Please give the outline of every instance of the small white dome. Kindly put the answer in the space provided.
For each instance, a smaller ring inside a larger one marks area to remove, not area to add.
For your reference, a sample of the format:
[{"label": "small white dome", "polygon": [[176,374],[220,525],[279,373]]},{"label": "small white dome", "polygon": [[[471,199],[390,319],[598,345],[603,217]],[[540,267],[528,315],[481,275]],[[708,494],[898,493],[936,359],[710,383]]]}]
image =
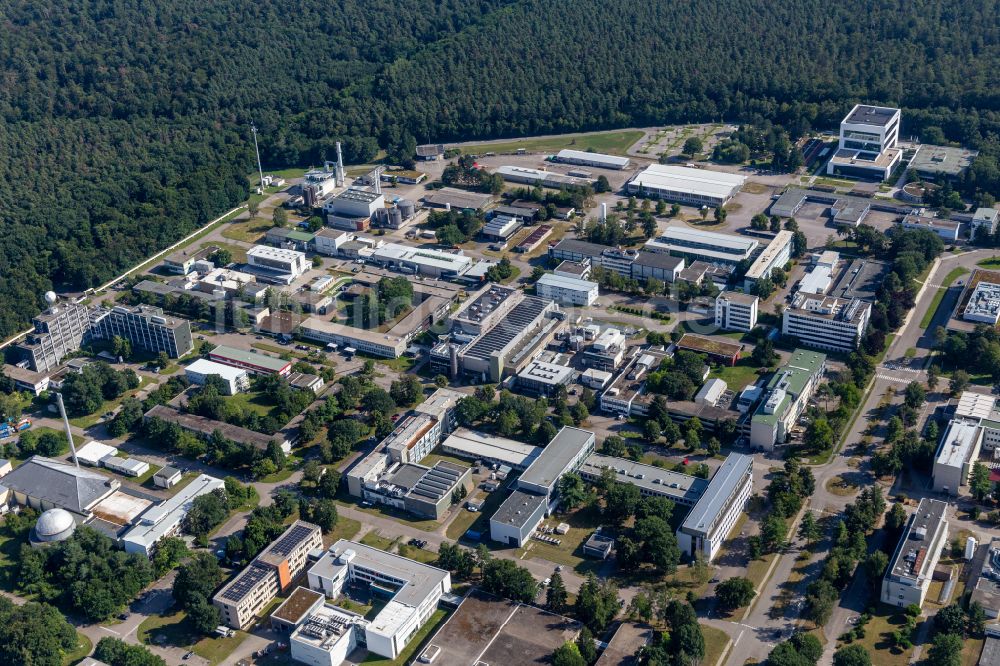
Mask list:
[{"label": "small white dome", "polygon": [[71,514],[67,511],[61,508],[53,508],[42,513],[37,520],[35,527],[35,533],[40,540],[50,540],[61,535],[67,531],[72,532],[75,527],[75,522]]},{"label": "small white dome", "polygon": [[58,298],[55,292],[51,291],[47,291],[44,296],[47,303],[51,305],[55,303]]}]

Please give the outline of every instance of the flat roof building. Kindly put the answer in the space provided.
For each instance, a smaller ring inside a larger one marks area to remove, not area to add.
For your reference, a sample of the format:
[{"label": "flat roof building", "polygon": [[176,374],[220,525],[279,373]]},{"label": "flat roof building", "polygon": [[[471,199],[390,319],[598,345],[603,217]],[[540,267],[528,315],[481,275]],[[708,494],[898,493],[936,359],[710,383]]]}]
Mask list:
[{"label": "flat roof building", "polygon": [[403,273],[426,275],[448,279],[460,276],[472,266],[472,259],[464,254],[424,248],[419,248],[393,243],[385,243],[375,247],[371,255],[371,260],[378,264]]},{"label": "flat roof building", "polygon": [[953,419],[949,423],[939,443],[933,468],[933,488],[935,492],[941,492],[957,496],[968,484],[973,465],[978,459],[983,437],[982,429],[977,421],[958,419]]},{"label": "flat roof building", "polygon": [[611,469],[615,474],[616,481],[636,486],[639,490],[642,496],[654,496],[665,497],[679,504],[690,507],[694,505],[700,500],[709,484],[705,479],[659,467],[648,465],[623,458],[594,453],[588,456],[578,472],[583,479],[591,483],[600,482],[604,469]]},{"label": "flat roof building", "polygon": [[961,222],[949,219],[944,219],[913,214],[905,215],[901,223],[902,228],[910,230],[928,230],[940,236],[945,242],[954,243],[959,240],[960,233],[962,226]]},{"label": "flat roof building", "polygon": [[290,361],[271,356],[252,350],[244,350],[224,345],[218,345],[209,352],[209,358],[218,363],[246,370],[255,374],[265,375],[270,374],[276,374],[280,376],[287,376],[290,372],[292,363]]},{"label": "flat roof building", "polygon": [[441,445],[441,449],[444,453],[493,465],[507,465],[516,470],[524,470],[536,459],[541,451],[540,447],[493,435],[458,427]]},{"label": "flat roof building", "polygon": [[759,297],[753,295],[730,291],[725,291],[720,293],[715,302],[715,325],[723,330],[742,331],[748,332],[754,328],[757,322]]},{"label": "flat roof building", "polygon": [[272,542],[245,568],[213,596],[213,603],[220,611],[223,624],[240,631],[250,626],[258,613],[268,605],[279,593],[289,589],[294,580],[305,570],[310,552],[323,547],[322,534],[320,527],[298,519]]},{"label": "flat roof building", "polygon": [[749,289],[752,284],[761,279],[770,278],[773,270],[777,268],[783,268],[790,260],[794,235],[791,231],[780,230],[751,265],[744,277],[744,289]]},{"label": "flat roof building", "polygon": [[664,230],[663,234],[646,242],[644,247],[645,251],[683,257],[690,260],[700,260],[713,264],[733,265],[750,258],[759,245],[758,241],[752,238],[690,228],[678,225],[671,225]]},{"label": "flat roof building", "polygon": [[24,340],[15,345],[21,358],[26,361],[30,370],[37,372],[47,372],[55,369],[66,356],[78,350],[86,338],[91,334],[93,322],[96,312],[85,306],[69,302],[53,302],[46,311],[33,318],[33,329]]},{"label": "flat roof building", "polygon": [[971,569],[966,589],[972,588],[968,603],[978,603],[985,613],[987,618],[995,620],[1000,616],[1000,538],[994,537],[989,544],[981,544],[977,548],[971,565]]},{"label": "flat roof building", "polygon": [[233,395],[237,393],[249,390],[250,384],[249,377],[244,369],[212,361],[207,359],[200,358],[185,367],[185,376],[194,385],[204,385],[209,376],[214,376],[221,379],[226,388],[224,392],[228,395]]},{"label": "flat roof building", "polygon": [[599,287],[597,283],[577,278],[551,273],[545,273],[536,283],[536,293],[540,296],[551,299],[561,304],[585,307],[592,305],[597,300],[599,293]]},{"label": "flat roof building", "polygon": [[903,609],[911,604],[922,606],[933,578],[933,574],[948,540],[949,524],[947,517],[947,503],[938,500],[923,498],[911,518],[901,538],[884,576],[881,588],[881,602]]},{"label": "flat roof building", "polygon": [[790,307],[786,308],[782,314],[782,335],[796,337],[802,345],[822,349],[847,352],[856,350],[866,330],[871,315],[872,303],[856,299],[849,300],[800,292],[794,298]]},{"label": "flat roof building", "polygon": [[980,207],[976,209],[970,223],[970,237],[975,239],[978,234],[992,235],[996,232],[998,216],[1000,216],[1000,211],[993,208]]},{"label": "flat roof building", "polygon": [[685,333],[676,344],[678,349],[705,354],[711,359],[732,366],[736,364],[745,345],[741,343],[720,338],[704,336],[690,333]]},{"label": "flat roof building", "polygon": [[696,206],[720,207],[726,204],[742,187],[746,180],[746,176],[713,170],[656,164],[647,167],[628,182],[624,188],[630,195],[643,195]]},{"label": "flat roof building", "polygon": [[526,543],[544,516],[557,501],[556,493],[558,480],[564,474],[578,469],[594,450],[596,439],[594,433],[570,427],[564,426],[526,469],[518,480],[517,490],[513,492],[490,519],[491,539],[505,544],[520,547]]},{"label": "flat roof building", "polygon": [[423,200],[426,205],[431,207],[442,208],[481,210],[493,202],[493,197],[488,194],[481,194],[450,187],[444,187],[424,195]]},{"label": "flat roof building", "polygon": [[764,399],[759,405],[751,418],[750,447],[770,451],[787,440],[798,419],[807,406],[809,400],[817,388],[826,368],[826,356],[822,353],[801,349],[796,349],[786,365],[774,373],[767,385]]},{"label": "flat roof building", "polygon": [[554,392],[558,387],[570,384],[577,373],[571,367],[534,360],[517,374],[517,386],[528,393],[547,396]]},{"label": "flat roof building", "polygon": [[921,144],[917,148],[906,169],[916,172],[923,180],[953,180],[962,175],[972,163],[978,155],[979,151],[959,147],[943,146],[928,144]]},{"label": "flat roof building", "polygon": [[526,167],[505,165],[499,167],[494,171],[507,182],[519,183],[533,185],[555,189],[560,189],[564,187],[580,187],[592,185],[594,178],[583,178],[546,170],[536,169]]},{"label": "flat roof building", "polygon": [[677,531],[678,544],[683,552],[692,557],[700,553],[709,563],[715,558],[736,522],[752,492],[753,480],[753,456],[731,453],[726,459],[709,482],[701,497],[691,510]]},{"label": "flat roof building", "polygon": [[667,254],[641,251],[636,254],[634,261],[631,264],[631,277],[642,282],[650,278],[654,278],[666,283],[671,284],[679,279],[685,267],[685,261],[683,257],[671,256]]},{"label": "flat roof building", "polygon": [[882,181],[887,179],[902,157],[902,150],[897,147],[900,122],[900,109],[858,104],[845,116],[840,125],[838,147],[827,166],[827,174]]},{"label": "flat roof building", "polygon": [[218,490],[224,489],[225,485],[222,480],[202,473],[178,492],[161,503],[146,510],[129,530],[122,536],[121,541],[126,553],[141,553],[147,557],[151,557],[158,543],[164,538],[179,535],[183,521],[197,497]]},{"label": "flat roof building", "polygon": [[371,619],[356,628],[363,632],[364,642],[370,652],[388,659],[395,659],[434,613],[441,597],[451,591],[450,572],[356,542],[342,539],[334,543],[308,571],[309,588],[322,593],[328,598],[337,599],[348,586],[363,586],[387,602]]},{"label": "flat roof building", "polygon": [[567,149],[563,149],[554,157],[554,161],[569,164],[619,170],[628,168],[631,162],[627,157],[622,157],[586,151]]},{"label": "flat roof building", "polygon": [[301,275],[308,270],[308,264],[305,253],[294,250],[257,245],[246,251],[248,265],[277,273],[290,275],[293,279]]},{"label": "flat roof building", "polygon": [[291,441],[286,433],[279,432],[272,435],[268,435],[225,422],[212,419],[195,414],[180,411],[167,405],[155,405],[146,412],[143,418],[147,420],[156,418],[169,423],[174,423],[184,430],[208,437],[218,432],[223,436],[239,444],[247,445],[263,451],[267,449],[270,443],[275,440],[286,454],[291,452]]},{"label": "flat roof building", "polygon": [[155,354],[164,352],[171,358],[180,358],[194,349],[189,320],[166,316],[161,308],[145,305],[129,307],[119,305],[97,315],[92,332],[95,337],[110,340],[117,336],[130,341],[133,346]]}]

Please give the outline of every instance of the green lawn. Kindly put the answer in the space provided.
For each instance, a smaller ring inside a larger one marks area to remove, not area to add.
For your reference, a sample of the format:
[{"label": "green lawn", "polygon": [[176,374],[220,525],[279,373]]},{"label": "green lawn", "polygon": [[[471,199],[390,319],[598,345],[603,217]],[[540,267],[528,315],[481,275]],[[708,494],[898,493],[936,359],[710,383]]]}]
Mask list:
[{"label": "green lawn", "polygon": [[705,654],[701,662],[704,666],[716,666],[730,643],[730,638],[724,631],[701,623],[700,627],[704,638],[705,648]]},{"label": "green lawn", "polygon": [[715,378],[720,378],[725,381],[729,389],[738,392],[747,385],[756,382],[759,377],[756,370],[760,367],[748,357],[740,359],[735,366],[713,367],[710,373],[710,377]]},{"label": "green lawn", "polygon": [[425,641],[446,619],[448,614],[443,610],[436,610],[424,626],[415,633],[410,641],[400,652],[395,660],[388,659],[374,654],[369,654],[363,663],[368,664],[375,664],[379,666],[400,666],[410,663],[411,659],[419,650]]},{"label": "green lawn", "polygon": [[250,391],[225,397],[226,401],[235,404],[244,410],[249,410],[263,417],[269,415],[275,405],[270,402],[259,392]]},{"label": "green lawn", "polygon": [[222,236],[232,240],[253,243],[257,242],[273,225],[271,221],[263,218],[258,217],[253,219],[232,223],[222,231]]},{"label": "green lawn", "polygon": [[214,246],[220,248],[224,248],[229,250],[232,256],[232,260],[236,262],[246,262],[246,248],[232,243],[224,243],[216,241],[202,243],[198,248],[204,248]]},{"label": "green lawn", "polygon": [[[65,439],[65,432],[62,430],[58,430],[44,426],[34,426],[30,429],[40,436],[44,433],[54,433]],[[72,437],[75,446],[80,446],[85,442],[85,437],[79,435],[73,434]],[[65,450],[68,451],[68,444]]]},{"label": "green lawn", "polygon": [[404,543],[400,543],[397,550],[399,555],[426,564],[431,564],[437,559],[438,555],[436,552],[421,548],[414,547]]},{"label": "green lawn", "polygon": [[912,648],[905,650],[891,646],[887,636],[905,625],[904,616],[900,609],[895,608],[879,603],[871,619],[865,626],[865,637],[854,642],[861,645],[867,649],[872,658],[872,662],[881,666],[906,666],[909,662]]},{"label": "green lawn", "polygon": [[[920,323],[921,328],[926,329],[931,323],[950,286],[956,279],[962,275],[970,272],[968,268],[958,267],[948,273],[937,290],[927,310],[923,316]],[[1000,263],[999,261],[996,268],[1000,268]]]},{"label": "green lawn", "polygon": [[63,666],[70,666],[81,661],[91,653],[93,645],[90,639],[85,635],[77,630],[77,645],[75,649],[63,655]]},{"label": "green lawn", "polygon": [[353,539],[361,529],[361,523],[356,520],[339,515],[335,528],[328,534],[324,538],[325,545],[329,545],[341,539]]},{"label": "green lawn", "polygon": [[994,256],[989,259],[982,260],[977,262],[977,266],[988,269],[992,270],[996,270],[1000,269],[1000,257]]},{"label": "green lawn", "polygon": [[570,134],[544,138],[527,138],[498,143],[461,146],[462,152],[466,154],[481,154],[486,152],[507,153],[523,149],[528,152],[556,152],[565,148],[615,154],[624,154],[626,150],[645,135],[641,130],[622,130],[583,135],[579,134]]},{"label": "green lawn", "polygon": [[137,639],[143,644],[177,646],[191,651],[209,661],[213,666],[220,663],[242,643],[248,634],[241,631],[235,632],[233,636],[226,638],[209,638],[197,633],[187,620],[183,610],[168,614],[150,616],[139,625],[137,632]]},{"label": "green lawn", "polygon": [[360,542],[371,547],[377,548],[386,552],[390,552],[398,539],[390,539],[381,535],[376,529],[362,536]]},{"label": "green lawn", "polygon": [[545,524],[554,527],[560,523],[566,523],[571,527],[566,534],[552,534],[551,536],[561,541],[559,545],[550,544],[535,540],[530,540],[524,549],[526,556],[570,567],[580,573],[587,573],[595,570],[600,565],[599,561],[583,557],[582,545],[602,523],[599,511],[595,508],[583,508],[570,513],[559,513],[545,520]]}]

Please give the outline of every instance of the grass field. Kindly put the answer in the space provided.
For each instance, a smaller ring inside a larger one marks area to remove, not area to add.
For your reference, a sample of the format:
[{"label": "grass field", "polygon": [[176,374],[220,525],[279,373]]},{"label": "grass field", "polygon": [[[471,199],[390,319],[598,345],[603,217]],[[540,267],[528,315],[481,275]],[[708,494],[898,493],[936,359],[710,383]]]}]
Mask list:
[{"label": "grass field", "polygon": [[324,545],[330,545],[340,539],[354,539],[361,529],[361,523],[356,520],[339,515],[335,528],[328,534],[324,538]]},{"label": "grass field", "polygon": [[381,535],[376,529],[362,536],[360,543],[388,552],[392,551],[393,547],[397,540],[387,538]]},{"label": "grass field", "polygon": [[571,134],[542,138],[527,138],[495,143],[460,146],[464,154],[482,154],[486,152],[509,153],[522,149],[528,152],[556,152],[564,148],[614,154],[624,154],[626,150],[645,134],[640,130],[622,130],[590,134]]},{"label": "grass field", "polygon": [[269,415],[274,406],[267,401],[261,393],[257,392],[252,391],[244,393],[238,393],[234,395],[226,397],[226,401],[234,403],[243,409],[254,412],[263,417]]},{"label": "grass field", "polygon": [[228,243],[224,243],[216,241],[202,243],[199,247],[200,248],[215,246],[220,248],[224,248],[229,250],[232,256],[232,260],[236,262],[246,262],[246,249],[239,245]]},{"label": "grass field", "polygon": [[729,367],[713,367],[710,373],[710,377],[715,378],[720,378],[725,381],[729,389],[739,392],[746,385],[754,383],[759,377],[756,372],[759,367],[748,357],[739,360],[735,366]]},{"label": "grass field", "polygon": [[865,637],[854,642],[868,649],[872,659],[872,663],[882,666],[907,666],[912,648],[905,650],[891,646],[888,635],[906,625],[902,611],[879,603],[871,619],[865,626]]},{"label": "grass field", "polygon": [[700,627],[704,638],[705,648],[705,654],[701,662],[704,666],[716,666],[730,643],[730,638],[724,631],[701,623]]},{"label": "grass field", "polygon": [[588,509],[584,508],[568,514],[558,514],[543,521],[552,527],[565,521],[571,528],[565,535],[551,535],[561,541],[560,545],[549,544],[531,539],[523,550],[527,557],[537,558],[571,567],[579,573],[596,572],[601,563],[595,560],[583,558],[582,545],[601,524],[601,519],[597,509]]},{"label": "grass field", "polygon": [[236,222],[232,223],[222,231],[222,236],[232,240],[253,243],[259,240],[273,225],[269,220],[258,217],[251,220]]},{"label": "grass field", "polygon": [[840,475],[830,478],[826,485],[826,489],[833,494],[840,496],[852,496],[858,492],[858,486],[843,479]]},{"label": "grass field", "polygon": [[994,270],[1000,270],[1000,257],[995,256],[988,259],[982,260],[977,262],[977,266],[987,269]]},{"label": "grass field", "polygon": [[428,620],[413,636],[407,645],[394,660],[370,654],[366,658],[363,663],[381,666],[401,666],[405,664],[409,664],[413,655],[417,654],[425,641],[447,618],[447,612],[443,610],[436,610]]},{"label": "grass field", "polygon": [[[968,268],[958,267],[948,273],[937,290],[927,310],[921,320],[920,324],[921,328],[926,329],[931,323],[940,305],[950,286],[956,279],[962,275],[970,272]],[[1000,262],[998,262],[996,267],[1000,268]]]},{"label": "grass field", "polygon": [[[33,426],[31,430],[40,436],[44,433],[54,433],[65,439],[65,432],[62,430],[58,430],[44,426]],[[80,446],[85,442],[85,437],[79,435],[73,434],[73,441],[75,446]],[[66,451],[68,451],[68,444],[66,447]]]},{"label": "grass field", "polygon": [[178,646],[189,650],[209,661],[213,666],[220,663],[236,649],[248,635],[240,630],[228,638],[207,638],[198,633],[187,620],[183,610],[168,614],[151,616],[141,623],[137,631],[137,637],[143,644]]}]

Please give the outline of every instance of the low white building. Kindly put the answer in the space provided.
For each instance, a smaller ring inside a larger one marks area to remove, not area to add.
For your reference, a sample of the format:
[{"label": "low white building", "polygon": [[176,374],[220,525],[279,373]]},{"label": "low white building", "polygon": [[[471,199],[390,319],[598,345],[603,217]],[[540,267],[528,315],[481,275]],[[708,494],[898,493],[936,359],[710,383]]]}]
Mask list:
[{"label": "low white building", "polygon": [[974,212],[970,225],[970,236],[975,240],[977,233],[982,234],[991,235],[995,233],[997,226],[997,221],[1000,213],[997,209],[981,207]]},{"label": "low white building", "polygon": [[947,516],[947,503],[924,497],[913,515],[899,543],[883,578],[881,590],[881,602],[903,609],[913,603],[921,607],[925,600],[943,549],[947,546],[949,527]]},{"label": "low white building", "polygon": [[954,418],[973,421],[979,424],[983,431],[982,448],[987,451],[994,451],[1000,443],[1000,404],[995,396],[973,391],[964,391],[960,396],[954,412]]},{"label": "low white building", "polygon": [[[373,588],[389,598],[388,603],[369,621],[354,623],[353,630],[359,632],[369,652],[388,659],[396,659],[418,631],[432,616],[442,595],[451,593],[450,572],[355,542],[342,539],[335,542],[322,557],[309,568],[307,576],[310,589],[321,592],[329,598],[338,598],[346,586],[355,585]],[[310,663],[334,666],[335,662],[308,661]]]},{"label": "low white building", "polygon": [[206,359],[199,358],[185,368],[185,375],[189,382],[199,386],[204,385],[209,376],[216,376],[221,379],[226,388],[224,392],[228,395],[232,395],[249,390],[250,386],[249,376],[246,370]]},{"label": "low white building", "polygon": [[433,277],[454,278],[463,275],[472,265],[472,259],[459,251],[455,253],[432,249],[419,248],[393,243],[384,243],[374,248],[370,258],[373,262],[388,268],[405,273],[425,275]]},{"label": "low white building", "polygon": [[546,273],[536,283],[537,294],[545,298],[549,298],[561,304],[585,307],[593,304],[599,296],[599,285],[594,282],[552,273]]},{"label": "low white building", "polygon": [[716,406],[728,387],[725,381],[719,378],[708,379],[695,396],[694,401],[698,405]]},{"label": "low white building", "polygon": [[156,546],[163,538],[179,534],[182,523],[196,498],[218,489],[224,489],[225,484],[222,480],[202,473],[177,493],[160,504],[152,507],[142,514],[132,528],[124,534],[121,541],[126,553],[141,553],[147,557],[151,556]]},{"label": "low white building", "polygon": [[568,149],[563,149],[554,157],[554,161],[569,164],[617,170],[627,169],[630,164],[629,158],[593,152]]},{"label": "low white building", "polygon": [[135,477],[143,476],[149,469],[150,465],[146,462],[136,458],[123,458],[116,455],[109,455],[101,460],[101,465],[107,469],[124,476]]},{"label": "low white building", "polygon": [[978,459],[984,433],[977,422],[970,420],[952,419],[941,438],[936,454],[933,470],[933,491],[957,495],[963,487],[967,486],[973,465]]},{"label": "low white building", "polygon": [[678,544],[682,552],[692,557],[699,554],[710,562],[716,557],[723,543],[736,523],[752,491],[753,483],[753,457],[741,454],[730,454],[712,478],[701,497],[688,514],[677,533]]},{"label": "low white building", "polygon": [[308,263],[305,254],[298,251],[259,245],[247,250],[247,262],[251,266],[268,271],[289,276],[293,279],[301,275],[308,270]]},{"label": "low white building", "polygon": [[628,182],[624,188],[631,195],[648,196],[696,206],[704,205],[714,207],[723,206],[740,190],[746,180],[745,176],[725,172],[670,165],[653,164],[647,167]]},{"label": "low white building", "polygon": [[457,428],[441,445],[441,451],[446,454],[472,460],[477,460],[489,465],[506,465],[517,470],[524,470],[536,459],[541,451],[539,447],[494,435],[461,428]]},{"label": "low white building", "polygon": [[790,260],[794,235],[791,231],[781,230],[776,235],[753,262],[744,277],[744,289],[748,289],[756,282],[766,278],[770,278],[774,269],[779,269],[785,266]]},{"label": "low white building", "polygon": [[748,332],[754,328],[757,322],[759,298],[753,295],[730,291],[726,291],[719,294],[715,302],[715,325],[724,330],[744,331]]},{"label": "low white building", "polygon": [[87,443],[76,451],[76,459],[82,464],[94,467],[100,466],[102,460],[108,456],[115,456],[119,453],[117,448],[95,440]]}]

